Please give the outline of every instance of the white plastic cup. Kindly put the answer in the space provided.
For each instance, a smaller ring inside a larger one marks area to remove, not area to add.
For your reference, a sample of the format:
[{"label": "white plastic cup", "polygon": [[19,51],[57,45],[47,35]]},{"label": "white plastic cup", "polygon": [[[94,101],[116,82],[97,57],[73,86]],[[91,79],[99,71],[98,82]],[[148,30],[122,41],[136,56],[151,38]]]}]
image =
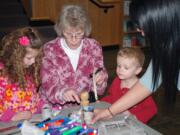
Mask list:
[{"label": "white plastic cup", "polygon": [[42,119],[45,120],[52,117],[52,111],[50,107],[47,106],[43,108],[42,111]]}]

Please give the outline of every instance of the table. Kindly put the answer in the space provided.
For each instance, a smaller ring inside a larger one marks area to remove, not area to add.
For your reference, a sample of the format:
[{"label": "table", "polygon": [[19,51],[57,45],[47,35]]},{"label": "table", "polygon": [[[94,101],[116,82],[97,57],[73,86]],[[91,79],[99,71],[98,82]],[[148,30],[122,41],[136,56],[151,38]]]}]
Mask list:
[{"label": "table", "polygon": [[[115,135],[162,135],[162,134],[146,125],[142,123],[136,119],[132,116],[131,115],[127,117],[127,116],[123,114],[119,114],[112,119],[107,121],[101,121],[97,122],[95,126],[97,126],[99,131],[99,135],[110,135],[108,134]],[[0,132],[0,135],[21,135],[20,131],[21,130],[17,128],[13,128],[13,129],[6,132]],[[75,106],[77,107],[72,107],[67,109],[63,109],[60,115],[64,116],[68,116],[71,112],[72,114],[72,110],[79,110],[80,108],[80,106]],[[90,104],[95,108],[99,108],[104,109],[110,106],[110,104],[103,102],[98,102],[100,103],[96,103]],[[0,129],[9,127],[17,125],[20,122],[16,122],[4,123],[0,122]],[[34,115],[31,121],[32,122],[36,122],[41,121],[41,115],[39,114],[35,115]]]}]

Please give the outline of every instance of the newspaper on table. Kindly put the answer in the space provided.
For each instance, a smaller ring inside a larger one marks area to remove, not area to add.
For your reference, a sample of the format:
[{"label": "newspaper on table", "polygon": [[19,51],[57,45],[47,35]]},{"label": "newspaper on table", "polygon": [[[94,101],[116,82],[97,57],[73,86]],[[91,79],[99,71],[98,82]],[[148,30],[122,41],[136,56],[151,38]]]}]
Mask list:
[{"label": "newspaper on table", "polygon": [[99,135],[161,135],[161,134],[145,125],[137,120],[138,119],[135,119],[133,115],[125,115],[121,114],[116,116],[111,120],[105,121],[100,121],[98,124],[98,129]]}]

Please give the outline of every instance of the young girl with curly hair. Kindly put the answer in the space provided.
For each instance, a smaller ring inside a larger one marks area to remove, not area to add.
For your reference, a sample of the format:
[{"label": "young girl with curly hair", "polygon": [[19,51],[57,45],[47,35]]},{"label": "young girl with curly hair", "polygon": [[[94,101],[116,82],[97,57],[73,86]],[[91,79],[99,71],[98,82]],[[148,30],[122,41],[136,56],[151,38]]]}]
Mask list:
[{"label": "young girl with curly hair", "polygon": [[37,113],[40,109],[42,105],[42,102],[38,93],[38,89],[40,81],[39,77],[39,73],[42,54],[42,42],[36,30],[30,27],[24,27],[26,28],[21,28],[14,31],[8,34],[3,38],[1,43],[0,60],[0,121],[16,121],[26,119],[30,119],[32,114]]}]

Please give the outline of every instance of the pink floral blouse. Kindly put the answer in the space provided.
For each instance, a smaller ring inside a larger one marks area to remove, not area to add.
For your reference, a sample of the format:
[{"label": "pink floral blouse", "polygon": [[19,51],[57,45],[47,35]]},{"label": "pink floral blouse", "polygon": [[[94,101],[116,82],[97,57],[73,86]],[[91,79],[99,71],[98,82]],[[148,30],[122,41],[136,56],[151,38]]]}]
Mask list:
[{"label": "pink floral blouse", "polygon": [[0,76],[0,121],[10,121],[12,117],[17,113],[15,112],[30,111],[32,112],[30,113],[35,113],[39,111],[42,105],[42,100],[40,100],[40,96],[39,95],[36,91],[36,88],[34,84],[29,77],[26,77],[27,84],[25,89],[20,88],[18,84],[19,83],[11,83],[9,82],[7,77]]},{"label": "pink floral blouse", "polygon": [[90,79],[90,74],[93,73],[94,68],[96,70],[99,68],[103,68],[103,71],[105,76],[105,80],[102,85],[96,87],[99,95],[103,94],[104,91],[107,85],[107,80],[108,76],[103,62],[102,48],[96,40],[88,38],[84,38],[83,40],[83,44],[82,49],[80,53],[79,59],[76,71],[74,71],[70,61],[68,57],[64,51],[61,46],[60,38],[56,38],[56,39],[51,41],[47,43],[46,44],[44,48],[44,55],[41,72],[42,84],[42,94],[45,100],[47,101],[47,100],[54,104],[57,103],[64,104],[63,97],[63,93],[67,90],[71,89],[75,90],[78,95],[83,90],[85,90],[89,91],[93,90],[93,82],[91,77]]}]

